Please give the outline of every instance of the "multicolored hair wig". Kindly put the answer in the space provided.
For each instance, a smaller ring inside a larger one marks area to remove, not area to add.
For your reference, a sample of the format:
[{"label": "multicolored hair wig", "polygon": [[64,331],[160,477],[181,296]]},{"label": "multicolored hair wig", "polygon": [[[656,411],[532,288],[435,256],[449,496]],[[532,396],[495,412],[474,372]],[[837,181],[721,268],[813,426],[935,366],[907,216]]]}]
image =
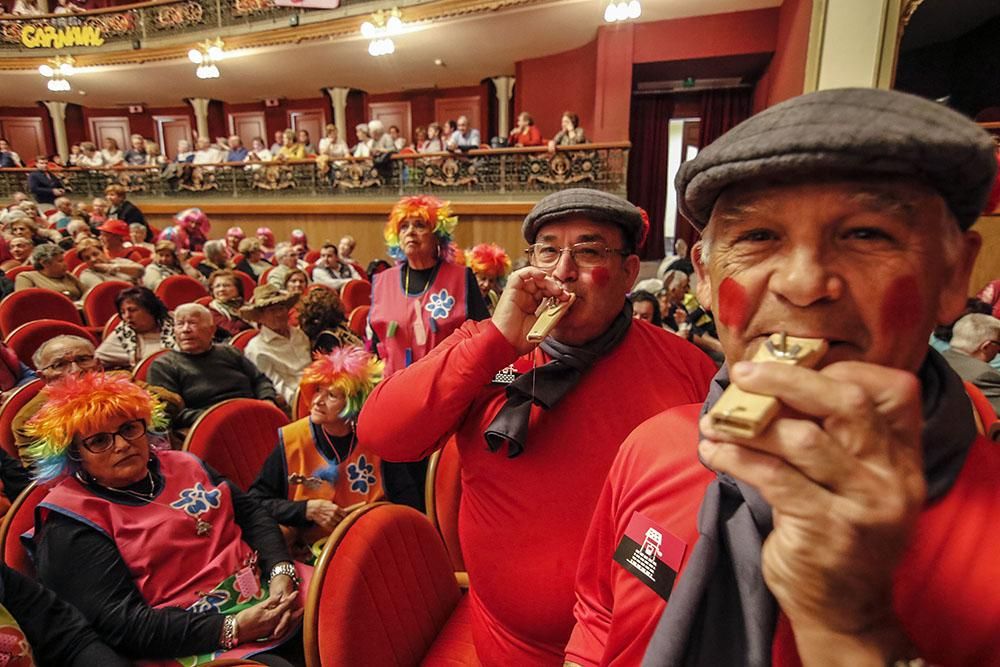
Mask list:
[{"label": "multicolored hair wig", "polygon": [[483,243],[472,248],[468,255],[468,265],[476,275],[481,275],[493,279],[499,279],[505,277],[512,267],[511,259],[500,245]]},{"label": "multicolored hair wig", "polygon": [[273,247],[275,244],[275,235],[273,231],[268,227],[258,227],[254,235],[258,237],[264,236],[268,241],[269,246]]},{"label": "multicolored hair wig", "polygon": [[303,230],[299,229],[293,229],[290,235],[290,241],[292,245],[299,245],[308,247],[307,236]]},{"label": "multicolored hair wig", "polygon": [[399,229],[405,220],[418,217],[433,226],[432,230],[438,239],[439,253],[442,258],[448,260],[452,255],[451,243],[454,230],[458,223],[458,218],[452,212],[449,202],[442,201],[435,197],[427,195],[403,197],[393,206],[384,230],[384,237],[389,255],[399,263],[406,259],[399,240]]},{"label": "multicolored hair wig", "polygon": [[177,249],[190,249],[190,240],[186,231],[181,226],[173,225],[162,230],[157,238],[157,241],[168,241],[174,243]]},{"label": "multicolored hair wig", "polygon": [[235,238],[241,240],[245,238],[245,233],[240,226],[233,226],[228,229],[226,233],[226,238]]},{"label": "multicolored hair wig", "polygon": [[185,229],[192,232],[199,231],[206,236],[210,232],[211,223],[207,215],[200,208],[190,208],[181,211],[173,217],[176,224]]},{"label": "multicolored hair wig", "polygon": [[340,418],[352,420],[356,418],[363,404],[376,385],[382,380],[384,363],[358,345],[333,349],[329,354],[316,353],[314,362],[304,371],[299,387],[310,404],[317,390],[330,387],[343,391],[346,400],[345,409],[340,413]]},{"label": "multicolored hair wig", "polygon": [[48,481],[70,472],[71,461],[68,455],[75,436],[83,432],[91,432],[107,428],[108,422],[116,418],[143,419],[152,431],[166,431],[168,422],[163,405],[154,397],[133,382],[127,375],[119,373],[105,374],[102,370],[77,375],[69,375],[45,388],[47,401],[38,413],[27,422],[25,429],[27,434],[35,439],[26,452],[27,458],[35,465],[35,477],[41,481]]}]

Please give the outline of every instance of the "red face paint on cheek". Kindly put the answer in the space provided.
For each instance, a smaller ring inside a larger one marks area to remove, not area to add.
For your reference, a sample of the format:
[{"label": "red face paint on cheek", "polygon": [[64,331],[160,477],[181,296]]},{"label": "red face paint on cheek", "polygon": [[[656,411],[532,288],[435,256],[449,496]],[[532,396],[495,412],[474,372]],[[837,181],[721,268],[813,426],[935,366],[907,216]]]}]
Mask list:
[{"label": "red face paint on cheek", "polygon": [[596,267],[591,273],[592,280],[597,287],[603,287],[607,285],[610,280],[610,274],[607,268],[601,267]]},{"label": "red face paint on cheek", "polygon": [[925,315],[925,309],[917,280],[914,276],[903,276],[893,281],[885,294],[881,305],[880,324],[883,333],[888,334],[911,331],[923,322]]},{"label": "red face paint on cheek", "polygon": [[749,315],[747,294],[745,288],[732,278],[725,278],[719,286],[718,301],[718,318],[721,323],[730,328],[740,330],[746,327]]}]

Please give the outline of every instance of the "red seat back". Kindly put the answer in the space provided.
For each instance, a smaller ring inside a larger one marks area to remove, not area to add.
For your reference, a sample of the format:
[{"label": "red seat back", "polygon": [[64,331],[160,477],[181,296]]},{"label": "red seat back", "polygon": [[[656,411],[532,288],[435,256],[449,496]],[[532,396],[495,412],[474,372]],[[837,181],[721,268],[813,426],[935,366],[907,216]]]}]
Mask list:
[{"label": "red seat back", "polygon": [[367,305],[363,305],[357,307],[350,311],[348,322],[348,326],[353,333],[361,338],[366,338],[366,328],[368,315],[371,307]]},{"label": "red seat back", "polygon": [[312,264],[316,262],[320,258],[321,254],[320,250],[313,249],[308,251],[303,259],[306,262]]},{"label": "red seat back", "polygon": [[250,276],[242,271],[234,270],[234,272],[241,281],[243,286],[243,296],[244,300],[249,300],[253,295],[254,290],[257,285],[256,281]]},{"label": "red seat back", "polygon": [[343,285],[341,292],[341,298],[346,312],[350,312],[355,308],[359,306],[371,304],[371,283],[364,280],[352,280]]},{"label": "red seat back", "polygon": [[213,296],[203,296],[196,300],[195,303],[208,307],[212,300],[213,300]]},{"label": "red seat back", "polygon": [[28,288],[13,293],[0,302],[0,334],[6,337],[16,328],[28,322],[41,319],[59,320],[79,325],[84,324],[73,301],[64,295],[51,290],[40,288]]},{"label": "red seat back", "polygon": [[153,257],[147,257],[136,260],[139,264],[145,267],[149,266],[153,262],[155,258]]},{"label": "red seat back", "polygon": [[90,341],[96,346],[97,342],[89,331],[80,325],[64,321],[49,319],[41,319],[23,324],[10,333],[4,341],[17,355],[22,362],[34,368],[32,358],[37,349],[46,341],[58,335],[73,335],[82,337]]},{"label": "red seat back", "polygon": [[112,280],[96,284],[85,296],[83,302],[84,315],[89,325],[97,327],[103,327],[111,317],[117,314],[117,309],[115,305],[115,299],[121,291],[128,289],[133,286],[125,281]]},{"label": "red seat back", "polygon": [[289,422],[288,417],[271,402],[239,398],[224,401],[205,411],[192,426],[183,444],[183,450],[192,452],[245,491],[254,482],[268,456],[277,442],[277,430]]},{"label": "red seat back", "polygon": [[[263,272],[259,275],[257,283],[258,285],[262,285],[266,283],[268,276],[275,267],[269,267]],[[249,299],[252,295],[252,291],[246,298]]]},{"label": "red seat back", "polygon": [[89,268],[89,263],[85,262],[81,262],[70,271],[75,277],[79,278],[83,272]]},{"label": "red seat back", "polygon": [[180,305],[194,302],[199,298],[207,295],[207,288],[197,280],[186,275],[174,275],[164,279],[156,289],[155,294],[166,305],[169,310],[173,310]]},{"label": "red seat back", "polygon": [[167,353],[170,350],[161,349],[148,356],[139,362],[133,367],[132,372],[133,379],[139,381],[146,382],[147,380],[149,369],[153,362],[159,357]]},{"label": "red seat back", "polygon": [[292,405],[292,419],[297,420],[308,415],[309,415],[311,407],[310,404],[300,386],[296,391]]},{"label": "red seat back", "polygon": [[458,518],[462,492],[461,483],[460,457],[455,437],[451,436],[441,450],[434,453],[429,461],[425,493],[427,515],[431,522],[437,529],[446,547],[453,567],[456,572],[466,571],[458,531]]},{"label": "red seat back", "polygon": [[228,344],[238,349],[242,352],[245,350],[251,339],[259,333],[259,330],[255,329],[247,329],[236,334],[229,339]]},{"label": "red seat back", "polygon": [[30,578],[35,578],[36,574],[34,566],[20,538],[25,533],[34,527],[34,513],[35,509],[49,491],[49,487],[33,481],[18,497],[7,512],[0,527],[0,544],[5,564]]},{"label": "red seat back", "polygon": [[433,527],[422,514],[409,507],[376,502],[351,513],[332,533],[315,568],[307,597],[304,621],[306,664],[310,667],[350,665],[418,665],[454,611],[461,597],[445,548]]},{"label": "red seat back", "polygon": [[135,261],[148,258],[152,258],[153,251],[143,246],[134,246],[129,249],[129,258]]},{"label": "red seat back", "polygon": [[972,404],[976,416],[981,423],[983,434],[989,434],[991,426],[997,422],[998,418],[997,414],[989,400],[985,396],[982,391],[971,382],[965,380],[963,384]]},{"label": "red seat back", "polygon": [[21,273],[34,270],[34,267],[29,265],[30,266],[16,266],[5,272],[6,277],[13,280]]},{"label": "red seat back", "polygon": [[116,312],[105,324],[101,335],[103,340],[108,338],[113,330],[121,323],[121,317]]},{"label": "red seat back", "polygon": [[64,255],[64,260],[67,266],[67,269],[71,271],[83,261],[78,256],[77,248],[73,247],[66,251]]},{"label": "red seat back", "polygon": [[16,388],[0,408],[0,447],[14,458],[19,460],[19,453],[16,446],[12,429],[12,423],[17,413],[41,391],[45,385],[43,380],[37,379]]}]

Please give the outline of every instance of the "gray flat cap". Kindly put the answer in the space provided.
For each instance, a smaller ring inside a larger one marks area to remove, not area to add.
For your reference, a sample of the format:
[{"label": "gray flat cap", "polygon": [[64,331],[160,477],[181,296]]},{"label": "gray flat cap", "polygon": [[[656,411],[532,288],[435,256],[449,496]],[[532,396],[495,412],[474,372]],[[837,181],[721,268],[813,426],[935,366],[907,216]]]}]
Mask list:
[{"label": "gray flat cap", "polygon": [[675,181],[681,211],[700,231],[708,222],[715,202],[726,187],[750,179],[822,176],[898,176],[918,178],[941,195],[963,229],[970,227],[981,214],[996,174],[997,166],[992,138],[968,118],[942,105],[907,93],[874,89],[851,88],[819,91],[785,101],[742,122],[681,166]]},{"label": "gray flat cap", "polygon": [[543,225],[571,217],[580,217],[594,221],[615,224],[621,227],[626,238],[637,248],[642,244],[648,231],[648,224],[639,208],[619,196],[596,190],[584,188],[571,188],[547,195],[536,204],[523,222],[522,231],[524,238],[530,243],[534,243],[538,231]]}]

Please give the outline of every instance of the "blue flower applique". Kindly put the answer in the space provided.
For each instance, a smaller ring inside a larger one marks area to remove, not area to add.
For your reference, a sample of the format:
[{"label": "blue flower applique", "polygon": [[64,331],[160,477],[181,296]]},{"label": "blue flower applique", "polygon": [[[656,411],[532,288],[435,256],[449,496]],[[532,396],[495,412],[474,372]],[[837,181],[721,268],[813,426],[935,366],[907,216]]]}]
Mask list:
[{"label": "blue flower applique", "polygon": [[185,489],[180,493],[180,498],[171,504],[172,508],[183,510],[190,515],[194,516],[198,516],[212,508],[217,508],[221,505],[219,499],[222,492],[218,489],[214,489],[207,492],[201,483],[197,483],[194,488]]},{"label": "blue flower applique", "polygon": [[425,306],[425,310],[431,313],[431,319],[446,319],[455,305],[455,298],[448,293],[447,289],[443,289],[437,293],[432,293],[429,297],[429,301]]},{"label": "blue flower applique", "polygon": [[348,477],[351,482],[350,490],[362,494],[367,493],[371,486],[375,485],[376,479],[374,472],[374,465],[369,463],[365,455],[360,455],[356,464],[351,463],[348,467]]},{"label": "blue flower applique", "polygon": [[230,595],[227,591],[220,589],[216,589],[201,597],[187,609],[195,613],[203,612],[209,612],[220,613],[222,606],[230,600]]}]

